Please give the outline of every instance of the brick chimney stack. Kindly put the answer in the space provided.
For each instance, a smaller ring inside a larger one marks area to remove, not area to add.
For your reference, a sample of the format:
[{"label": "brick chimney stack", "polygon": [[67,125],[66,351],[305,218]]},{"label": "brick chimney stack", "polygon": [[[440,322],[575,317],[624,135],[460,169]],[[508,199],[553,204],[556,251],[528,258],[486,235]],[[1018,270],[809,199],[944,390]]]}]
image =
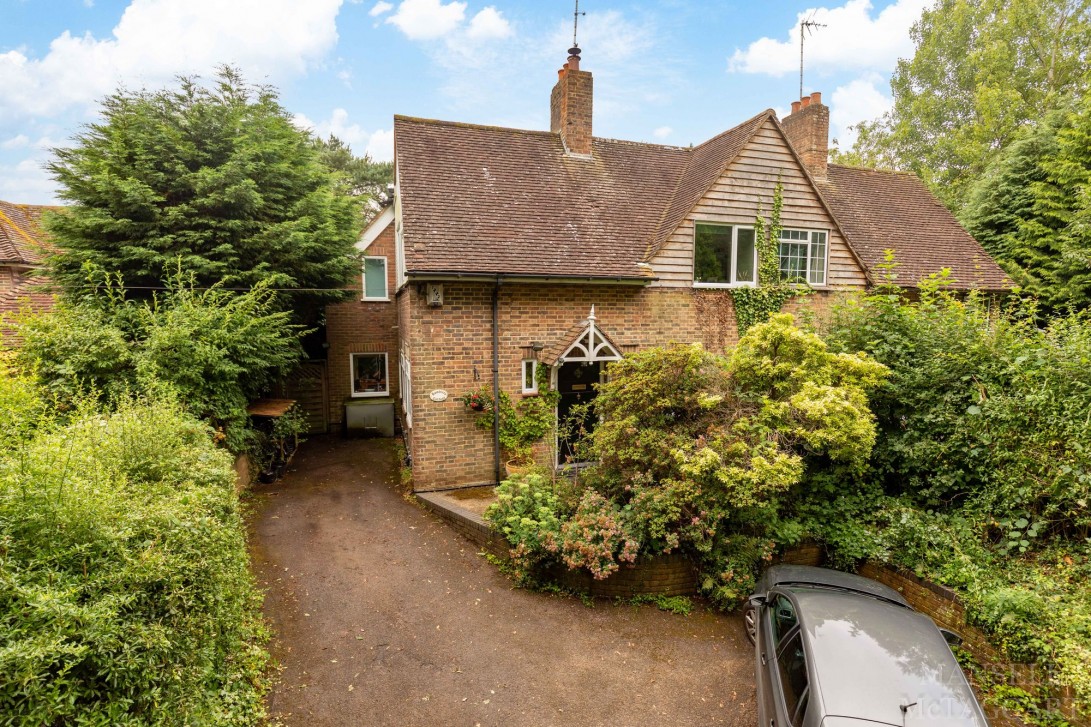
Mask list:
[{"label": "brick chimney stack", "polygon": [[829,108],[821,103],[821,93],[815,92],[792,103],[790,114],[782,119],[781,123],[788,139],[813,177],[825,180],[827,177],[829,131]]},{"label": "brick chimney stack", "polygon": [[593,85],[591,72],[579,70],[580,50],[577,46],[569,49],[568,61],[558,72],[559,78],[551,93],[551,131],[560,134],[565,147],[570,154],[590,156],[592,152],[592,95]]}]

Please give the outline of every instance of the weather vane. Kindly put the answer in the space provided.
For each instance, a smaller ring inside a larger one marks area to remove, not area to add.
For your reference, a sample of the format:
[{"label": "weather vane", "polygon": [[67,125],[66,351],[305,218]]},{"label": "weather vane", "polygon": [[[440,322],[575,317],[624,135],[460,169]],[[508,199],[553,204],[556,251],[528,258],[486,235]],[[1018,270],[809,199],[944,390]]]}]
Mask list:
[{"label": "weather vane", "polygon": [[827,25],[814,21],[814,14],[812,13],[811,17],[806,20],[800,22],[800,92],[799,97],[803,98],[803,83],[804,61],[803,53],[804,49],[804,39],[808,31],[813,32],[816,28],[827,27]]},{"label": "weather vane", "polygon": [[573,37],[573,47],[578,48],[577,38],[578,24],[578,19],[581,15],[585,16],[587,12],[579,12],[579,0],[575,0],[574,22]]}]

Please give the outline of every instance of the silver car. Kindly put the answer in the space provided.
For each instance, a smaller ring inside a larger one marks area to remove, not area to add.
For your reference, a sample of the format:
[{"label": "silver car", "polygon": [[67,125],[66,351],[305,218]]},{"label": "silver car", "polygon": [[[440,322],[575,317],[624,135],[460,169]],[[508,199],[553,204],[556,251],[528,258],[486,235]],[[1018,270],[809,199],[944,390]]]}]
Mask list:
[{"label": "silver car", "polygon": [[942,633],[928,617],[913,610],[899,593],[883,585],[859,576],[819,568],[781,565],[767,570],[743,610],[747,632],[756,649],[759,727],[866,727],[866,722],[906,727],[933,725],[988,727],[987,720],[949,646],[950,632]]}]

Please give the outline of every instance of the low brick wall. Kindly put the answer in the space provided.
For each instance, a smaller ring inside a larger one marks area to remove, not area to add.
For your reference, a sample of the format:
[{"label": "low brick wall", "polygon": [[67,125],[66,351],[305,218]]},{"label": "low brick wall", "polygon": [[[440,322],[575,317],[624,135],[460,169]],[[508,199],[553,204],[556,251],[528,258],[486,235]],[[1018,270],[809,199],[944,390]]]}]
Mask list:
[{"label": "low brick wall", "polygon": [[510,546],[504,538],[493,530],[483,518],[471,511],[453,507],[438,493],[418,492],[415,496],[425,507],[445,521],[461,534],[484,550],[499,557],[507,558]]},{"label": "low brick wall", "polygon": [[565,587],[588,593],[594,597],[613,598],[629,598],[640,595],[690,596],[698,593],[698,583],[696,570],[688,558],[680,554],[672,554],[642,559],[638,559],[637,563],[624,565],[606,579],[597,580],[586,570],[571,570],[562,566],[556,566],[546,571],[545,577]]},{"label": "low brick wall", "polygon": [[[954,591],[946,587],[921,578],[912,573],[883,564],[867,563],[858,569],[859,574],[885,584],[901,593],[913,608],[929,616],[940,626],[956,633],[963,639],[961,646],[974,657],[994,682],[1019,688],[1031,694],[1045,698],[1046,707],[1063,713],[1071,724],[1082,726],[1091,725],[1091,721],[1075,712],[1071,693],[1051,694],[1048,690],[1048,684],[1036,665],[1008,661],[989,641],[988,637],[977,628],[967,623],[965,606]],[[985,705],[987,715],[993,724],[1002,727],[1023,724],[1017,718],[994,706]]]}]

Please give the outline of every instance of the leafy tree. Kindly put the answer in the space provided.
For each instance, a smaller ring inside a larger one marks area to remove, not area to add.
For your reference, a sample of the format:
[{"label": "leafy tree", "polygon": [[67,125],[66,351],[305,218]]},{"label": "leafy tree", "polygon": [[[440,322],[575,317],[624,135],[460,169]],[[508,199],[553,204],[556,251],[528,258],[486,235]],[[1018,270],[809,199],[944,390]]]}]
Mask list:
[{"label": "leafy tree", "polygon": [[1091,0],[941,0],[913,26],[914,57],[900,61],[891,82],[895,107],[877,121],[860,125],[858,143],[840,160],[910,170],[918,174],[947,206],[958,212],[970,185],[1027,122],[1036,119],[1087,90],[1086,53],[1091,44]]},{"label": "leafy tree", "polygon": [[345,298],[341,289],[360,270],[353,245],[360,226],[360,202],[326,165],[311,136],[295,128],[272,88],[246,84],[236,70],[224,67],[210,86],[191,78],[180,78],[178,89],[140,92],[120,91],[103,101],[103,121],[87,126],[72,148],[57,149],[49,169],[61,186],[60,196],[73,205],[46,222],[60,250],[51,260],[51,277],[75,298],[86,292],[85,263],[122,274],[129,296],[148,297],[180,259],[199,287],[249,288],[261,282],[274,288],[295,291],[281,298],[281,304],[294,309],[300,321],[315,321],[322,304]]},{"label": "leafy tree", "polygon": [[1001,263],[1024,290],[1038,298],[1046,310],[1054,312],[1067,307],[1085,308],[1091,304],[1091,233],[1087,224],[1091,221],[1091,202],[1086,191],[1091,188],[1091,103],[1084,101],[1081,107],[1067,113],[1055,112],[1028,129],[999,155],[986,174],[972,187],[962,219],[969,229]]},{"label": "leafy tree", "polygon": [[324,164],[341,175],[341,182],[350,194],[363,198],[375,204],[368,206],[373,207],[385,202],[387,194],[387,185],[393,181],[393,162],[375,162],[366,153],[361,157],[355,156],[350,147],[337,137],[331,134],[327,139],[316,138],[314,143]]}]

